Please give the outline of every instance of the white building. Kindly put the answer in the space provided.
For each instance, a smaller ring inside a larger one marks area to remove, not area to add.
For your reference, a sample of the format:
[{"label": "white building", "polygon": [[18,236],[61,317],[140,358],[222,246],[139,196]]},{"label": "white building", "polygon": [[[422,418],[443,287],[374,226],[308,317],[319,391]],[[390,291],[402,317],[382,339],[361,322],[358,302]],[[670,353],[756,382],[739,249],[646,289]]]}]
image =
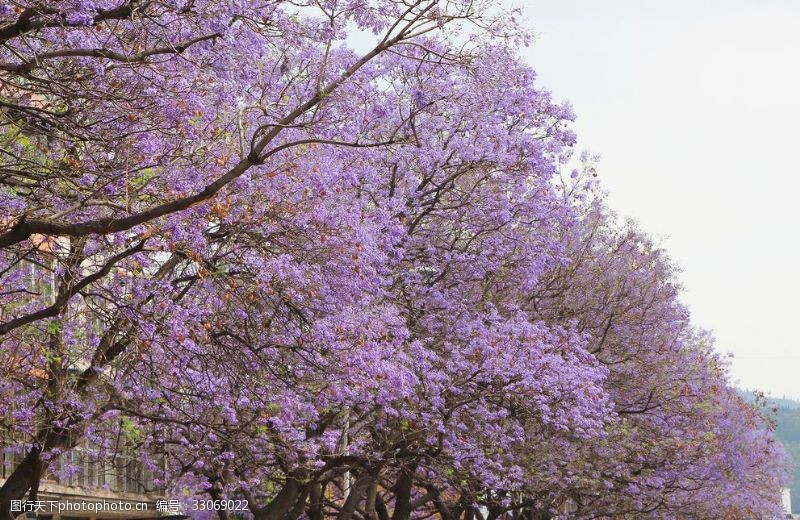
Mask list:
[{"label": "white building", "polygon": [[800,519],[800,515],[793,515],[791,507],[791,493],[789,488],[783,488],[782,493],[782,502],[784,511],[786,514],[786,518],[795,519]]}]

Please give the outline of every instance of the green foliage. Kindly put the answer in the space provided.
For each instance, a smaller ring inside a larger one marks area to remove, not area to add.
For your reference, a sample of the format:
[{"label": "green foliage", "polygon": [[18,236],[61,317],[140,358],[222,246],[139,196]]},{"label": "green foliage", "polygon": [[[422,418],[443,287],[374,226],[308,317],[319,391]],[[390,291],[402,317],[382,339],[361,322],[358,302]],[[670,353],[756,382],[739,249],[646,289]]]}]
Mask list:
[{"label": "green foliage", "polygon": [[800,408],[785,406],[784,402],[777,405],[777,422],[776,437],[783,445],[793,462],[793,471],[792,473],[793,481],[790,487],[792,496],[792,512],[800,511]]},{"label": "green foliage", "polygon": [[778,426],[776,432],[778,439],[785,443],[800,443],[800,409],[791,409],[778,405]]},{"label": "green foliage", "polygon": [[[770,408],[763,410],[763,416],[768,417],[774,417],[777,422],[775,437],[783,446],[791,460],[791,481],[790,486],[792,502],[791,506],[793,512],[800,512],[800,401],[789,399],[768,397],[767,402]],[[742,389],[741,394],[747,400],[753,404],[757,401],[755,392]]]},{"label": "green foliage", "polygon": [[130,418],[123,416],[121,418],[121,428],[124,435],[126,439],[130,440],[134,445],[141,443],[143,439],[144,434],[137,424],[133,422]]}]

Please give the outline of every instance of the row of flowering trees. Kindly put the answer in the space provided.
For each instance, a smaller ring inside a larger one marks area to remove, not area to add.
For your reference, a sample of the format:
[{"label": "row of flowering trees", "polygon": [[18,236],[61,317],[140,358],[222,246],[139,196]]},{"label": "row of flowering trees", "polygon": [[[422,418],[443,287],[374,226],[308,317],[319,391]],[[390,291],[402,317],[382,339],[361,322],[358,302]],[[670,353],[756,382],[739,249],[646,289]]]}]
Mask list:
[{"label": "row of flowering trees", "polygon": [[0,489],[0,518],[11,518],[10,501],[36,496],[40,480],[56,456],[87,440],[100,456],[123,442],[138,452],[171,496],[242,498],[255,519],[345,519],[656,518],[777,518],[786,462],[764,419],[729,386],[725,366],[679,302],[672,264],[644,233],[610,214],[588,165],[562,177],[560,169],[574,144],[569,107],[554,103],[512,50],[527,39],[516,12],[476,0],[55,0],[0,3],[0,426],[8,448],[26,455]]}]

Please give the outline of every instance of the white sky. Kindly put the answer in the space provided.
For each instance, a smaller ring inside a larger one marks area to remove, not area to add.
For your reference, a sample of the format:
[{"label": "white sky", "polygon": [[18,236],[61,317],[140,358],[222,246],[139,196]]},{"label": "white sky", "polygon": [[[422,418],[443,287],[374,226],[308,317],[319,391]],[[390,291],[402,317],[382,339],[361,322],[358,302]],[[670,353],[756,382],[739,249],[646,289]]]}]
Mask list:
[{"label": "white sky", "polygon": [[800,0],[604,0],[526,0],[528,18],[539,36],[534,46],[522,52],[539,74],[539,83],[554,92],[554,97],[571,101],[579,118],[575,125],[581,147],[602,155],[599,174],[610,195],[610,205],[622,215],[636,218],[645,230],[660,238],[676,263],[683,268],[684,301],[691,307],[695,324],[715,331],[718,351],[734,353],[732,376],[742,387],[766,390],[774,396],[800,396],[800,343],[798,339],[800,280],[800,208],[797,203],[800,174]]}]

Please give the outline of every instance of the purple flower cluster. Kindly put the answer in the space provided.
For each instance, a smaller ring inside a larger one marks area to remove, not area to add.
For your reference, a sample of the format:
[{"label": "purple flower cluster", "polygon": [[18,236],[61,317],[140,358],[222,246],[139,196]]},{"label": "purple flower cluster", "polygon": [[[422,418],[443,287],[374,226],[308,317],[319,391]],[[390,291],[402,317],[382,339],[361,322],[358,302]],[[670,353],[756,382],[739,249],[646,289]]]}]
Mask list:
[{"label": "purple flower cluster", "polygon": [[[7,449],[29,454],[24,464],[52,464],[82,441],[97,458],[133,450],[170,496],[246,498],[255,518],[430,518],[770,518],[778,515],[786,462],[760,412],[737,396],[707,334],[691,326],[669,259],[643,232],[617,221],[605,205],[590,156],[562,179],[558,165],[570,161],[574,139],[571,108],[534,85],[535,73],[515,56],[514,46],[527,40],[514,12],[499,14],[487,2],[366,0],[260,3],[237,0],[134,2],[63,0],[48,3],[14,2],[22,9],[0,11],[6,23],[0,61],[4,112],[0,185],[0,401],[0,425],[11,434]],[[34,485],[22,470],[0,487],[0,517]],[[372,50],[359,53],[348,45],[354,32],[377,35]],[[76,470],[67,464],[59,474],[66,479]]]}]

